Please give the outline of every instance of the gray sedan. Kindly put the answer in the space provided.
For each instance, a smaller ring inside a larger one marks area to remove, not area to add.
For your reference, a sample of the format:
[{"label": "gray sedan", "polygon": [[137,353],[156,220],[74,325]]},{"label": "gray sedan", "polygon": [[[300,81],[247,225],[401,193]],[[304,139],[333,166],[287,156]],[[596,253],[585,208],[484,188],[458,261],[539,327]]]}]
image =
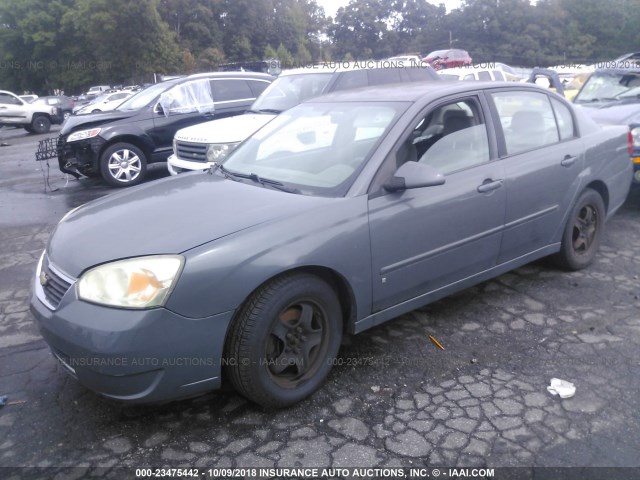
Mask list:
[{"label": "gray sedan", "polygon": [[218,388],[225,377],[243,396],[270,408],[290,405],[317,391],[332,367],[344,333],[357,333],[450,294],[550,254],[566,269],[584,269],[594,258],[607,220],[624,202],[632,177],[627,128],[598,126],[557,95],[532,85],[497,83],[448,83],[369,88],[314,99],[283,113],[210,170],[166,179],[97,200],[68,213],[57,226],[38,265],[30,304],[43,336],[62,366],[81,383],[106,397],[132,402],[155,402],[187,397]]}]

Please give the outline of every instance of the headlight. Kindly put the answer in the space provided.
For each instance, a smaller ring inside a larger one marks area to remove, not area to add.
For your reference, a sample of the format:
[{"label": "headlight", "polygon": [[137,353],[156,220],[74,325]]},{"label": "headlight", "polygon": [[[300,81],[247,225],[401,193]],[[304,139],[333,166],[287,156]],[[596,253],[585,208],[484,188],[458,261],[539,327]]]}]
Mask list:
[{"label": "headlight", "polygon": [[214,144],[208,145],[207,150],[207,162],[219,162],[227,156],[239,143],[228,143],[226,144]]},{"label": "headlight", "polygon": [[96,136],[101,132],[101,128],[93,128],[95,129],[77,131],[69,135],[66,142],[72,142],[92,138]]},{"label": "headlight", "polygon": [[640,148],[640,126],[631,129],[632,138],[633,146],[636,148]]},{"label": "headlight", "polygon": [[118,261],[96,267],[83,274],[78,282],[78,294],[80,299],[92,302],[111,306],[131,308],[150,308],[164,305],[184,263],[183,256],[165,256],[141,257]]}]

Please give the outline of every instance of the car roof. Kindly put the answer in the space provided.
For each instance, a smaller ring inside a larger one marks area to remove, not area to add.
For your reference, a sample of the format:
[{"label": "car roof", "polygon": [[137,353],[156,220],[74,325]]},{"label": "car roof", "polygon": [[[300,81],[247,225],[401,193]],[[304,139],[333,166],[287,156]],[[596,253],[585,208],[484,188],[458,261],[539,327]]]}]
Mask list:
[{"label": "car roof", "polygon": [[241,78],[248,79],[271,80],[275,78],[271,75],[265,73],[253,72],[232,71],[230,72],[213,72],[193,74],[188,76],[179,78],[174,80],[180,80],[184,81],[192,79],[203,78]]},{"label": "car roof", "polygon": [[531,90],[549,94],[549,90],[533,84],[497,81],[451,82],[417,82],[401,84],[392,84],[341,91],[310,99],[303,103],[355,102],[378,102],[382,99],[391,102],[416,102],[422,100],[428,100],[430,96],[435,100],[449,95],[497,88],[515,90]]}]

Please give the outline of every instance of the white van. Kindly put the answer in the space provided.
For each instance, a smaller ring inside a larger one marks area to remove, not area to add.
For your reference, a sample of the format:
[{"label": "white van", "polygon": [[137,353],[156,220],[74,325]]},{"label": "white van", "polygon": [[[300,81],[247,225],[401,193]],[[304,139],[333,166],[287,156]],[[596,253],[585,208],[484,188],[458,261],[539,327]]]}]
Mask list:
[{"label": "white van", "polygon": [[413,66],[390,66],[389,63],[368,61],[345,65],[341,62],[285,71],[257,98],[248,112],[243,115],[211,121],[179,130],[174,137],[173,152],[167,163],[169,172],[174,175],[187,171],[206,169],[225,158],[238,144],[250,136],[282,112],[309,98],[335,91],[382,84],[426,81],[441,81],[437,74],[429,65]]}]

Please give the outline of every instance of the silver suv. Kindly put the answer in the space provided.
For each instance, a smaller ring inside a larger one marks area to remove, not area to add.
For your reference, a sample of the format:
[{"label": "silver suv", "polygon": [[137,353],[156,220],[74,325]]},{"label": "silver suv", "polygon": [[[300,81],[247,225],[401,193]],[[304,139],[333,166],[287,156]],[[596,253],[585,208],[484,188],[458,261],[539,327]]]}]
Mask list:
[{"label": "silver suv", "polygon": [[61,124],[64,118],[61,111],[58,107],[44,104],[38,102],[34,103],[28,103],[20,98],[12,92],[0,90],[0,125],[22,127],[30,133],[36,133],[40,134],[49,132],[51,124]]}]

